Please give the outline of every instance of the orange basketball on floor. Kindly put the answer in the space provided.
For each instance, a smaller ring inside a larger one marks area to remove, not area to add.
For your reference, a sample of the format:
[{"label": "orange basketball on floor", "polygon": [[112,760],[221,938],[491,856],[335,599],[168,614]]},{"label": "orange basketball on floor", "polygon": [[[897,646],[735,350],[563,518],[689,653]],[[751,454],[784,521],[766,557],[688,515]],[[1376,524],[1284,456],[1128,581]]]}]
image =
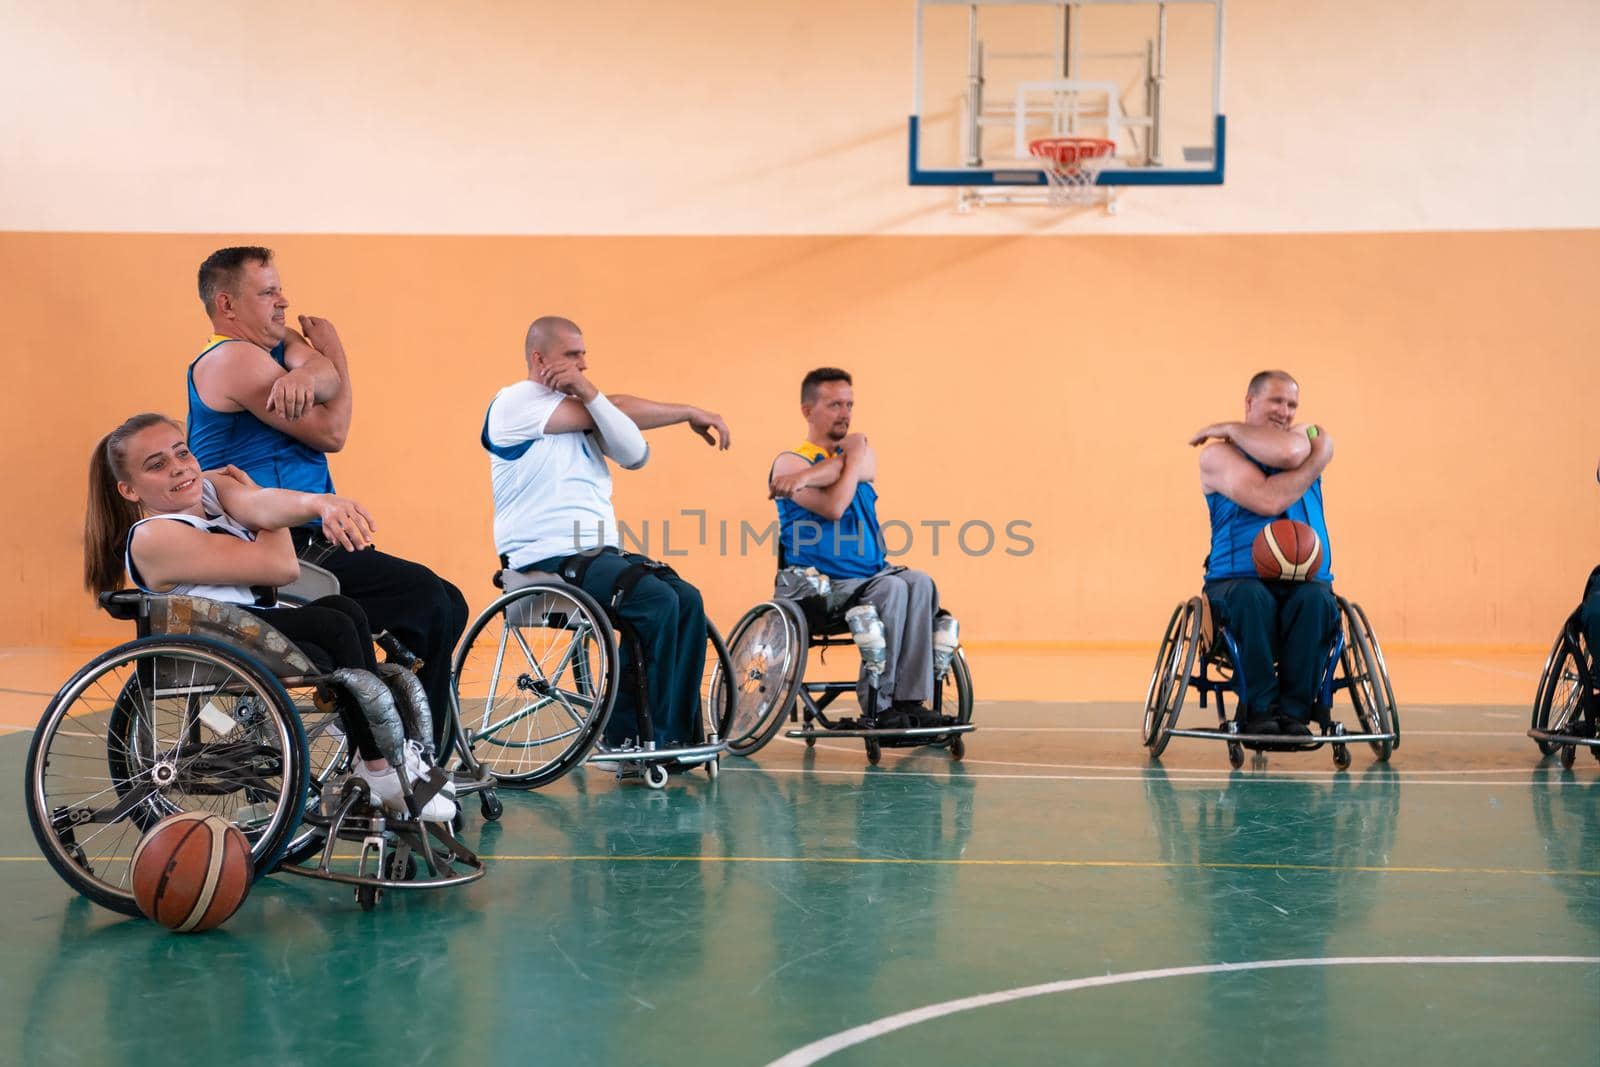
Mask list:
[{"label": "orange basketball on floor", "polygon": [[252,862],[248,842],[237,828],[215,813],[185,812],[163,818],[142,838],[133,853],[131,865],[133,893],[141,910],[151,919],[177,932],[196,932],[214,928],[232,916],[246,898],[252,879]]},{"label": "orange basketball on floor", "polygon": [[1252,544],[1252,561],[1259,576],[1265,580],[1304,581],[1313,577],[1319,569],[1322,551],[1320,540],[1314,530],[1307,524],[1292,519],[1278,519],[1263,527]]}]

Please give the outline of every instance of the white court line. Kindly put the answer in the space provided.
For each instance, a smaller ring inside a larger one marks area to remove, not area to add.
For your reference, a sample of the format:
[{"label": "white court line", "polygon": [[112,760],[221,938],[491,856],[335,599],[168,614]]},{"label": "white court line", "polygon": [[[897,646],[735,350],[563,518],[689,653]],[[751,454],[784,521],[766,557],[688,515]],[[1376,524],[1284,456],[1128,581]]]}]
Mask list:
[{"label": "white court line", "polygon": [[[897,776],[935,778],[945,780],[949,778],[1036,781],[1130,782],[1149,782],[1150,774],[1122,775],[1077,775],[962,773],[895,770],[880,772]],[[1328,779],[1281,774],[1255,776],[1235,771],[1236,776],[1199,777],[1209,772],[1194,771],[1183,777],[1168,775],[1169,784],[1231,784],[1235,782],[1254,784],[1323,783]],[[1585,786],[1591,783],[1575,777],[1490,781],[1451,781],[1407,780],[1405,773],[1397,773],[1393,781],[1413,787],[1432,786],[1526,786],[1545,785],[1567,787]],[[721,773],[740,772],[770,774],[858,776],[868,772],[866,768],[856,770],[808,768],[782,768],[759,766],[738,767],[723,763]]]},{"label": "white court line", "polygon": [[[979,726],[979,732],[988,733],[1008,732],[1015,733],[1092,733],[1115,734],[1138,734],[1142,732],[1140,728],[1132,727],[1010,727],[990,726],[985,724]],[[1527,738],[1527,731],[1422,730],[1406,729],[1403,737],[1464,737]],[[1522,719],[1524,715],[1496,715],[1489,713],[1495,717]]]},{"label": "white court line", "polygon": [[[967,757],[962,762],[968,765],[1041,769],[1046,770],[1081,770],[1137,773],[1150,770],[1150,765],[1071,764],[989,760]],[[1515,773],[1524,770],[1526,766],[1507,766],[1498,768],[1476,769],[1395,769],[1397,779],[1425,776],[1464,776]],[[1281,777],[1296,777],[1316,781],[1333,779],[1348,773],[1335,770],[1285,769],[1275,773]],[[815,748],[822,751],[848,753],[859,751],[855,746],[843,744],[819,744]],[[1162,768],[1170,776],[1193,774],[1213,774],[1218,773],[1198,768]],[[803,744],[803,739],[783,738],[786,742],[796,745]],[[1367,744],[1364,742],[1353,742],[1352,747]]]},{"label": "white court line", "polygon": [[1311,967],[1399,965],[1408,966],[1447,965],[1564,964],[1600,965],[1600,957],[1564,956],[1381,956],[1373,957],[1340,957],[1250,961],[1165,968],[1064,980],[952,1000],[892,1015],[838,1033],[803,1046],[771,1062],[767,1067],[807,1067],[835,1053],[898,1030],[965,1011],[1051,994],[1168,978],[1225,973]]}]

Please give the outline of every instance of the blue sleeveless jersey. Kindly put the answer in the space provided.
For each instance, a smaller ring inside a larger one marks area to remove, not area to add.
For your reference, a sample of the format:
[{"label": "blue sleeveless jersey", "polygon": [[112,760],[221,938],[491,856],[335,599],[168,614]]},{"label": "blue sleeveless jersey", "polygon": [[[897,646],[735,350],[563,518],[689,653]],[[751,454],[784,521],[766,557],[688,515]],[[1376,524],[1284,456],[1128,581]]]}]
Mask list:
[{"label": "blue sleeveless jersey", "polygon": [[[776,500],[780,524],[780,540],[782,563],[787,566],[812,567],[834,579],[856,579],[869,577],[884,569],[886,560],[880,528],[875,511],[876,491],[870,483],[862,482],[857,487],[849,507],[838,520],[827,520],[789,499]],[[808,441],[792,450],[814,465],[829,457],[824,450]]]},{"label": "blue sleeveless jersey", "polygon": [[[235,339],[213,334],[206,347],[187,368],[188,445],[205,470],[231,464],[243,470],[261,486],[313,493],[334,492],[326,454],[264,423],[249,411],[219,412],[205,405],[194,384],[194,369],[199,361],[221,344]],[[284,363],[284,346],[282,342],[268,353],[281,367]]]},{"label": "blue sleeveless jersey", "polygon": [[[1205,581],[1258,576],[1251,557],[1252,543],[1261,529],[1278,518],[1294,519],[1310,526],[1321,541],[1321,565],[1313,581],[1333,582],[1331,566],[1331,545],[1324,515],[1322,486],[1320,476],[1301,498],[1279,515],[1263,516],[1246,509],[1218,491],[1205,494],[1211,522],[1211,549],[1206,561]],[[1268,477],[1280,472],[1251,459]]]}]

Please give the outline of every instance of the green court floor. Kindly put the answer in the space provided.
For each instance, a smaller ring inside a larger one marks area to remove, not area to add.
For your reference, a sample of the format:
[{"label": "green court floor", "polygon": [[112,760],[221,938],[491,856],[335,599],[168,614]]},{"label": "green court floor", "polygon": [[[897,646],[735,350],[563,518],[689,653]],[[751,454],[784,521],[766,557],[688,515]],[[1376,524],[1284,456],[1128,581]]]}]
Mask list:
[{"label": "green court floor", "polygon": [[[812,752],[781,738],[751,760],[727,759],[721,779],[675,778],[662,793],[581,771],[538,794],[506,793],[503,821],[485,825],[470,802],[467,842],[491,858],[486,878],[461,890],[388,897],[369,915],[336,887],[280,875],[262,881],[230,924],[208,935],[179,937],[77,900],[39,857],[25,821],[20,783],[27,732],[0,737],[0,1063],[519,1063],[766,1064],[792,1053],[791,1063],[878,1064],[1064,1063],[1331,1064],[1600,1063],[1600,764],[1583,754],[1572,772],[1539,758],[1516,708],[1409,708],[1403,746],[1385,766],[1361,748],[1349,773],[1335,773],[1326,752],[1272,756],[1265,767],[1229,772],[1221,747],[1177,738],[1160,765],[1144,758],[1129,705],[981,703],[964,764],[936,750],[891,751],[869,768],[857,743],[825,742]],[[1219,969],[1259,961],[1305,961],[1270,969]],[[951,1003],[1036,986],[1013,999]]]}]

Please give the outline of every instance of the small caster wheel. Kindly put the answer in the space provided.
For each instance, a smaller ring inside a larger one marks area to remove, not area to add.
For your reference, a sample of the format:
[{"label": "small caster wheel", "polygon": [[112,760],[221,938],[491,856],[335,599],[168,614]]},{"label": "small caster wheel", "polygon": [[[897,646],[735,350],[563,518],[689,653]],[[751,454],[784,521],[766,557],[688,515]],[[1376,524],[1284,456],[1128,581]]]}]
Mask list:
[{"label": "small caster wheel", "polygon": [[[817,739],[815,736],[805,736],[804,741],[805,745],[808,749],[816,747]],[[1597,754],[1600,754],[1600,750],[1597,750]]]},{"label": "small caster wheel", "polygon": [[720,755],[713,758],[705,764],[706,773],[711,780],[716,781],[720,774]]},{"label": "small caster wheel", "polygon": [[1231,741],[1227,743],[1227,755],[1230,766],[1235,769],[1241,768],[1244,761],[1244,750],[1240,743]]},{"label": "small caster wheel", "polygon": [[391,852],[385,864],[384,876],[386,880],[395,881],[410,881],[416,877],[418,866],[415,855],[408,853],[402,862],[398,852]]},{"label": "small caster wheel", "polygon": [[878,765],[881,759],[881,744],[874,738],[866,738],[865,743],[866,753],[868,760],[871,765]]},{"label": "small caster wheel", "polygon": [[1570,771],[1574,766],[1576,759],[1576,752],[1577,746],[1573,745],[1562,745],[1560,752],[1560,762],[1563,768]]},{"label": "small caster wheel", "polygon": [[964,757],[966,749],[964,737],[958,734],[951,736],[949,744],[949,749],[952,760],[957,761],[961,761]]},{"label": "small caster wheel", "polygon": [[356,900],[363,911],[373,911],[382,896],[382,888],[372,885],[358,885],[355,889]]},{"label": "small caster wheel", "polygon": [[498,821],[503,813],[503,805],[494,790],[485,790],[480,795],[480,810],[484,819],[491,822]]},{"label": "small caster wheel", "polygon": [[1337,769],[1342,770],[1348,769],[1352,763],[1348,745],[1341,743],[1337,743],[1332,746],[1333,761]]},{"label": "small caster wheel", "polygon": [[451,817],[450,824],[452,835],[459,835],[464,831],[465,825],[465,819],[464,812],[458,807],[456,813]]},{"label": "small caster wheel", "polygon": [[644,781],[649,788],[657,790],[663,789],[669,777],[665,766],[659,763],[649,763],[644,770]]}]

